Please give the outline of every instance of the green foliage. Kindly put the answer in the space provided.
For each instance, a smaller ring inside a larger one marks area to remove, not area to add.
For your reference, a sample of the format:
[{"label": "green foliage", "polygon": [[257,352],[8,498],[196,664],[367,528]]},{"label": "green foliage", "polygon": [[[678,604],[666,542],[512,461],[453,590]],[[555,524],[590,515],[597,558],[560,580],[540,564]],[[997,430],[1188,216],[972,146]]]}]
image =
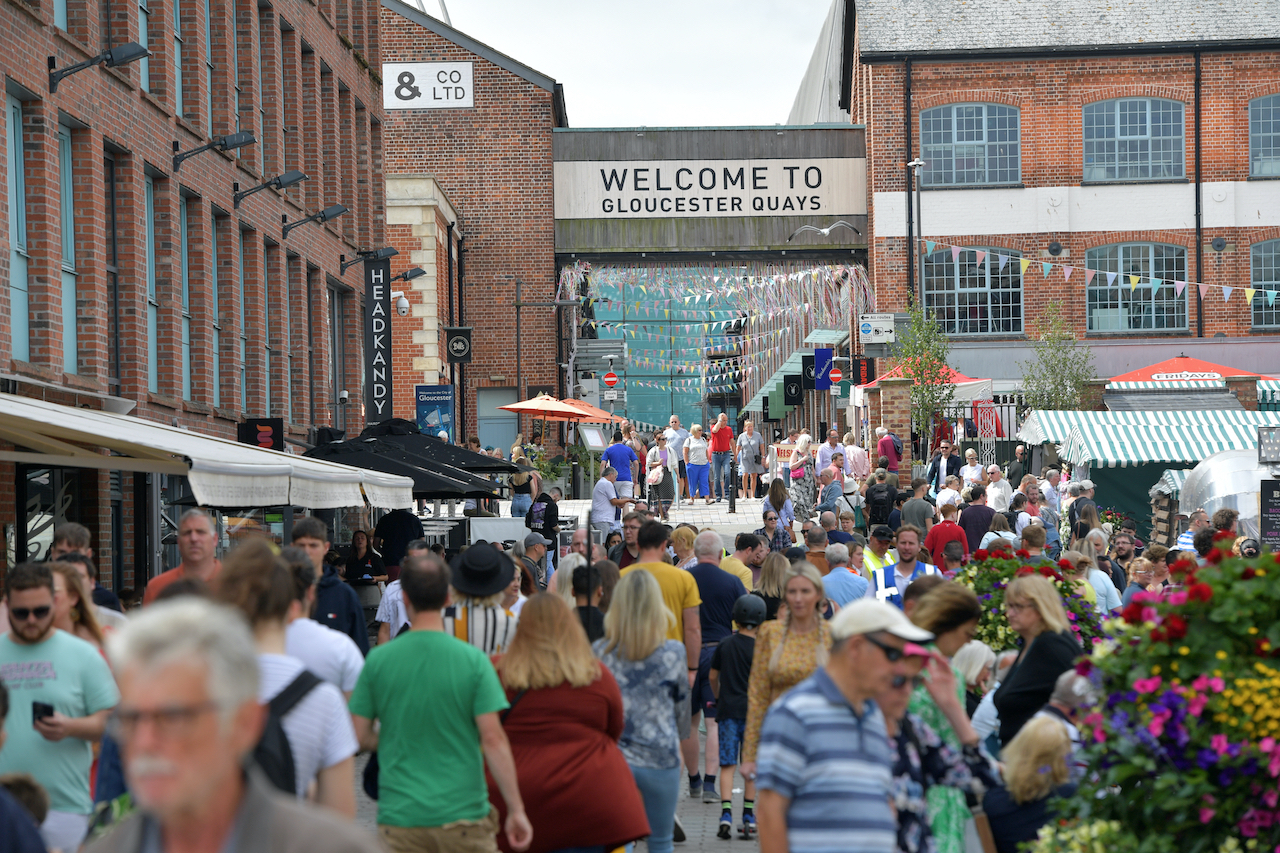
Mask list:
[{"label": "green foliage", "polygon": [[1018,365],[1023,375],[1023,396],[1028,409],[1075,410],[1082,408],[1083,396],[1087,384],[1097,378],[1090,348],[1086,345],[1078,345],[1061,302],[1051,302],[1045,305],[1044,319],[1038,328],[1039,338],[1033,342],[1034,359]]},{"label": "green foliage", "polygon": [[912,421],[917,431],[926,436],[932,436],[931,425],[935,417],[940,417],[952,404],[955,388],[951,381],[947,361],[951,344],[933,315],[917,304],[909,308],[910,322],[906,330],[898,336],[894,351],[902,366],[902,377],[914,380],[911,392]]},{"label": "green foliage", "polygon": [[540,477],[545,481],[558,479],[562,473],[563,457],[550,457],[542,446],[528,445],[526,454],[530,462],[537,470]]},{"label": "green foliage", "polygon": [[1087,746],[1082,759],[1093,769],[1074,796],[1054,806],[1067,823],[1042,837],[1035,851],[1094,850],[1077,839],[1100,822],[1109,826],[1105,852],[1167,853],[1170,839],[1177,839],[1177,850],[1192,853],[1225,853],[1237,850],[1274,850],[1280,841],[1280,689],[1280,566],[1274,554],[1247,560],[1229,556],[1227,536],[1203,568],[1183,559],[1172,567],[1177,584],[1164,594],[1142,593],[1105,627],[1110,639],[1096,644],[1091,658],[1077,666],[1097,687],[1100,704],[1078,724]]}]

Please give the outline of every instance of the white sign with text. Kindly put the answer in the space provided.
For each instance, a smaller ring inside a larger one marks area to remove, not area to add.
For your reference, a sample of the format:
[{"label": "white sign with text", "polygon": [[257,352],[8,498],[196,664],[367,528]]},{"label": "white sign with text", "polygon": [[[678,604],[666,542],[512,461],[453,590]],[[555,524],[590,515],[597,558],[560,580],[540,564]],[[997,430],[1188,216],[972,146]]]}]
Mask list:
[{"label": "white sign with text", "polygon": [[457,109],[474,107],[473,62],[421,62],[417,63],[383,63],[382,70],[384,106],[385,110],[432,109]]},{"label": "white sign with text", "polygon": [[606,161],[563,161],[554,163],[555,218],[560,219],[581,219],[862,215],[867,213],[865,158],[820,158],[816,159]]}]

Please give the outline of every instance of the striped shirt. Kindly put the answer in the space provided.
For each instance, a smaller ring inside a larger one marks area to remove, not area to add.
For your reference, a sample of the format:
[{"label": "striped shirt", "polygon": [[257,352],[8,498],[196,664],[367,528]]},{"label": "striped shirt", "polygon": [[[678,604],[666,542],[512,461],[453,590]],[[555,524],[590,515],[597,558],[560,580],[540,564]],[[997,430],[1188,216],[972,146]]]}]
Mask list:
[{"label": "striped shirt", "polygon": [[774,791],[789,800],[786,819],[790,853],[891,853],[895,850],[897,824],[888,803],[892,788],[891,768],[894,752],[888,739],[883,714],[872,701],[865,702],[859,715],[823,668],[786,693],[769,710],[761,730],[757,769],[759,789]]},{"label": "striped shirt", "polygon": [[1188,528],[1179,535],[1176,541],[1175,550],[1189,551],[1194,552],[1194,540],[1195,532]]},{"label": "striped shirt", "polygon": [[489,656],[505,652],[512,640],[516,630],[517,618],[500,607],[486,607],[471,603],[446,606],[443,612],[444,632],[453,636],[479,649]]},{"label": "striped shirt", "polygon": [[[295,763],[295,780],[298,798],[304,797],[309,786],[319,772],[354,756],[358,748],[351,717],[344,697],[332,683],[324,682],[317,685],[286,714],[281,721]],[[258,702],[265,704],[286,688],[305,668],[299,659],[283,655],[263,653],[258,655],[260,678]]]}]

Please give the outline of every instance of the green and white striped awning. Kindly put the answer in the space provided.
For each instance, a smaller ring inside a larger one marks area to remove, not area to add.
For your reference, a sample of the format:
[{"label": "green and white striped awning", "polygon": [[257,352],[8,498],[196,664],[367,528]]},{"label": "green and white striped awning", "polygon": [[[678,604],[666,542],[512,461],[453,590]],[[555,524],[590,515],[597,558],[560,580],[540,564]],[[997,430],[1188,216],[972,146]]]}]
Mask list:
[{"label": "green and white striped awning", "polygon": [[1273,403],[1280,403],[1280,380],[1259,380],[1257,384],[1258,401],[1262,402]]},{"label": "green and white striped awning", "polygon": [[1194,390],[1219,389],[1227,387],[1224,379],[1212,380],[1151,381],[1111,382],[1106,385],[1106,390],[1118,392]]},{"label": "green and white striped awning", "polygon": [[849,340],[849,329],[845,329],[815,329],[806,336],[804,343],[811,346],[841,346]]},{"label": "green and white striped awning", "polygon": [[[1256,424],[1238,423],[1199,424],[1187,422],[1179,424],[1132,424],[1102,423],[1073,426],[1066,439],[1060,446],[1060,457],[1073,464],[1094,467],[1124,467],[1163,462],[1196,463],[1222,450],[1257,448],[1257,428]],[[1280,412],[1259,413],[1272,416],[1271,422],[1280,426]]]},{"label": "green and white striped awning", "polygon": [[796,350],[790,354],[782,366],[765,382],[761,386],[742,410],[749,412],[762,412],[764,396],[770,394],[773,388],[780,385],[785,375],[799,375],[803,368],[803,356],[812,354],[812,350]]},{"label": "green and white striped awning", "polygon": [[1078,427],[1087,432],[1095,432],[1109,426],[1150,425],[1154,426],[1201,427],[1207,432],[1218,426],[1234,425],[1247,426],[1252,433],[1256,433],[1256,426],[1280,423],[1278,413],[1232,409],[1228,410],[1143,410],[1095,411],[1034,410],[1028,414],[1017,434],[1017,438],[1031,444],[1053,443],[1063,444],[1073,428]]},{"label": "green and white striped awning", "polygon": [[1181,488],[1193,469],[1167,469],[1162,472],[1160,480],[1151,488],[1150,493],[1153,498],[1159,495],[1166,495],[1175,500],[1179,500]]}]

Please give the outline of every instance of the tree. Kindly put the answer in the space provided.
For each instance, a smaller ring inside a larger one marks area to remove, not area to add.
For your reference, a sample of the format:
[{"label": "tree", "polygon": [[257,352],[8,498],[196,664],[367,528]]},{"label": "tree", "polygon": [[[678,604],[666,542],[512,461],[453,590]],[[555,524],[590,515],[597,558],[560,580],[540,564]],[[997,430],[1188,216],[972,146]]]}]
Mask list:
[{"label": "tree", "polygon": [[1045,307],[1043,319],[1038,328],[1039,337],[1033,344],[1034,360],[1018,363],[1023,375],[1023,395],[1027,409],[1077,410],[1081,408],[1086,385],[1097,378],[1090,349],[1079,345],[1071,330],[1061,302],[1050,302]]},{"label": "tree", "polygon": [[914,381],[911,391],[912,422],[924,441],[927,456],[932,435],[932,425],[935,417],[943,417],[952,403],[955,389],[947,362],[950,344],[936,319],[918,305],[910,307],[910,323],[905,332],[899,334],[894,353],[901,363],[903,377]]}]

